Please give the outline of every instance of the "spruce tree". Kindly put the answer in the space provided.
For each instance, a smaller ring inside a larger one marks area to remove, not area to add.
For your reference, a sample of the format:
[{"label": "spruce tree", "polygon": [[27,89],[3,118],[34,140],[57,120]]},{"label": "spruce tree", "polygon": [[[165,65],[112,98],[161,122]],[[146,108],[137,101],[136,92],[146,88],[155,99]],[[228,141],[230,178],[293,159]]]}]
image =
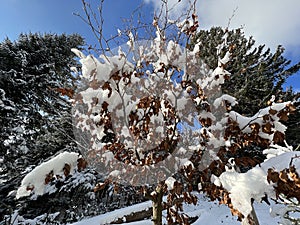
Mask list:
[{"label": "spruce tree", "polygon": [[[215,50],[221,42],[226,31],[228,35],[227,41],[230,45],[232,56],[231,60],[227,65],[226,69],[231,72],[231,79],[228,80],[223,87],[223,92],[230,94],[237,98],[242,97],[237,108],[240,113],[247,115],[252,115],[257,112],[260,107],[267,106],[268,101],[272,95],[278,95],[275,97],[279,98],[282,91],[282,85],[288,77],[299,71],[300,67],[300,62],[290,67],[291,61],[286,59],[283,55],[284,51],[283,47],[279,45],[273,54],[270,49],[266,49],[264,45],[256,46],[253,37],[247,38],[245,36],[241,29],[231,30],[227,31],[220,27],[214,27],[209,30],[201,30],[192,41],[192,46],[196,43],[200,43],[200,56],[210,68],[215,68],[218,62],[215,56]],[[249,104],[254,101],[257,104]]]},{"label": "spruce tree", "polygon": [[71,35],[43,34],[21,34],[17,40],[13,42],[7,39],[0,43],[0,127],[0,196],[1,200],[0,205],[0,219],[3,219],[4,214],[9,214],[15,208],[14,195],[12,191],[16,190],[25,174],[41,162],[62,149],[66,150],[75,148],[72,127],[71,112],[71,106],[67,96],[62,95],[62,90],[66,90],[70,91],[74,89],[76,84],[76,78],[70,73],[70,66],[75,66],[78,64],[73,55],[70,49],[74,47],[80,48],[84,43],[82,37],[76,34]]},{"label": "spruce tree", "polygon": [[[62,152],[81,152],[74,135],[71,98],[78,85],[78,75],[71,73],[70,68],[75,66],[80,71],[78,62],[71,50],[73,48],[82,49],[83,41],[82,37],[78,35],[34,34],[20,34],[19,39],[13,42],[7,39],[0,43],[0,121],[1,125],[0,134],[0,224],[11,224],[14,212],[20,220],[20,224],[27,224],[26,219],[33,219],[36,224],[56,224],[76,221],[86,216],[90,216],[113,210],[123,204],[133,204],[143,200],[140,195],[136,195],[136,190],[125,187],[126,191],[114,192],[111,185],[105,183],[102,177],[92,168],[86,168],[78,162],[78,166],[72,174],[68,174],[64,177],[54,176],[47,180],[44,195],[32,195],[16,199],[16,191],[21,184],[22,179],[35,168]],[[131,198],[126,199],[128,192]]]},{"label": "spruce tree", "polygon": [[[221,59],[227,50],[232,53],[230,62],[226,65],[226,69],[231,73],[230,78],[222,87],[222,92],[233,96],[238,100],[238,104],[233,107],[234,110],[246,116],[252,116],[259,111],[259,109],[267,106],[270,99],[275,95],[275,101],[292,101],[296,100],[297,96],[292,90],[284,90],[282,85],[286,82],[287,78],[297,73],[300,68],[300,62],[292,66],[290,61],[283,56],[284,50],[283,46],[279,45],[273,54],[270,49],[266,49],[265,45],[256,45],[254,38],[252,37],[247,38],[240,28],[233,30],[225,30],[220,27],[214,27],[209,30],[200,30],[196,36],[191,41],[189,45],[191,49],[195,44],[199,44],[200,50],[199,54],[201,59],[211,68],[215,68],[218,64],[218,60],[215,49],[222,43],[225,33],[227,33],[227,40],[229,49],[225,49],[221,55]],[[300,133],[299,122],[299,113],[291,116],[291,120],[285,123],[290,126],[287,132],[287,142],[296,148],[300,142],[299,136],[296,134]]]}]

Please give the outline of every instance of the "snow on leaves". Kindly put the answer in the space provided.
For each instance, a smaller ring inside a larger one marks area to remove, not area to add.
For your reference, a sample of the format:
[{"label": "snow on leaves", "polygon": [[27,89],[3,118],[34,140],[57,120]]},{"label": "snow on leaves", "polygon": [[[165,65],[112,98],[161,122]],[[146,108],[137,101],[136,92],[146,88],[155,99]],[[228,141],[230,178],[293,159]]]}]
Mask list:
[{"label": "snow on leaves", "polygon": [[82,158],[78,156],[78,153],[70,152],[64,152],[38,166],[25,176],[22,181],[21,186],[18,188],[16,197],[19,198],[31,195],[33,192],[35,196],[42,195],[46,192],[47,186],[51,181],[58,179],[63,179],[67,177],[74,172],[75,168],[79,171],[85,169],[87,162]]},{"label": "snow on leaves", "polygon": [[300,201],[300,180],[299,175],[295,166],[293,165],[292,164],[292,160],[296,158],[298,158],[298,156],[296,156],[291,159],[291,163],[290,167],[279,171],[277,171],[273,168],[269,168],[268,170],[267,177],[267,181],[272,184],[273,184],[276,192],[276,197],[279,198],[282,193],[286,198],[290,199],[295,198],[299,201]]},{"label": "snow on leaves", "polygon": [[185,33],[186,35],[190,35],[195,34],[199,26],[198,16],[196,14],[192,14],[192,19],[186,19],[178,23],[177,26],[180,30],[181,33]]},{"label": "snow on leaves", "polygon": [[[228,125],[225,131],[225,136],[226,144],[218,153],[219,158],[224,161],[216,160],[208,168],[204,170],[201,177],[202,181],[201,188],[209,194],[212,199],[220,198],[220,202],[228,205],[234,215],[238,215],[239,219],[248,218],[253,209],[251,200],[253,199],[259,202],[266,197],[275,197],[273,185],[269,185],[270,181],[278,185],[275,189],[278,193],[290,194],[287,197],[291,197],[290,192],[292,193],[298,187],[296,183],[298,179],[298,175],[295,171],[294,167],[290,168],[293,172],[291,173],[286,169],[276,172],[270,167],[277,168],[281,165],[277,163],[271,163],[271,161],[267,161],[260,165],[255,167],[259,162],[247,157],[237,158],[234,163],[237,168],[248,167],[252,169],[245,173],[241,173],[234,169],[228,170],[225,162],[230,160],[226,159],[226,154],[234,154],[238,149],[245,148],[250,145],[254,144],[266,147],[270,146],[271,148],[264,151],[265,154],[269,154],[269,159],[274,160],[278,159],[277,155],[291,153],[282,159],[283,164],[287,162],[292,153],[290,147],[284,148],[277,144],[283,144],[284,134],[286,128],[280,121],[286,115],[294,112],[294,108],[290,101],[283,103],[273,103],[272,105],[261,110],[255,115],[249,118],[232,111],[228,112]],[[293,176],[296,180],[289,180],[285,178]],[[251,187],[252,183],[255,187]]]},{"label": "snow on leaves", "polygon": [[[91,56],[85,56],[73,50],[80,58],[82,65],[82,76],[87,84],[87,88],[78,92],[73,99],[75,123],[79,131],[78,138],[85,136],[86,158],[104,174],[117,182],[139,185],[160,183],[160,192],[144,192],[150,199],[163,193],[169,193],[166,205],[169,223],[176,222],[186,225],[187,221],[184,213],[181,213],[183,200],[194,204],[196,200],[189,192],[197,185],[213,199],[219,199],[221,203],[227,204],[233,213],[241,219],[248,218],[252,210],[252,199],[259,201],[266,197],[266,190],[271,196],[273,188],[268,182],[266,172],[256,165],[262,161],[252,157],[238,157],[233,161],[229,161],[229,157],[250,146],[276,146],[283,143],[286,128],[281,121],[286,121],[289,114],[294,112],[295,108],[291,102],[278,103],[274,101],[251,117],[246,117],[232,110],[237,103],[235,97],[221,94],[221,86],[231,74],[225,68],[231,57],[232,46],[227,42],[226,32],[221,44],[217,47],[218,65],[214,70],[210,70],[198,57],[199,45],[192,51],[183,50],[174,40],[167,41],[156,23],[156,38],[152,41],[136,42],[131,34],[128,43],[129,47],[121,46],[114,55],[100,56],[99,60]],[[289,190],[298,185],[298,175],[291,167],[288,172],[272,172],[269,181],[289,183]],[[195,31],[196,23],[189,27],[186,21],[181,27],[188,34]],[[260,183],[259,189],[249,188],[249,176],[253,184]],[[232,168],[254,168],[243,174]],[[291,183],[286,179],[282,180],[287,174],[294,177]],[[199,129],[195,129],[194,120],[197,121]],[[226,52],[221,58],[221,52],[224,48]],[[228,165],[234,163],[229,170]],[[195,176],[198,180],[196,185]],[[175,178],[174,174],[180,176]]]},{"label": "snow on leaves", "polygon": [[287,115],[294,112],[294,108],[291,102],[286,102],[284,103],[274,103],[273,105],[260,110],[259,112],[252,117],[248,118],[241,115],[233,111],[229,112],[229,118],[230,122],[227,131],[227,136],[231,136],[230,132],[233,130],[237,132],[241,131],[244,139],[246,139],[243,145],[247,145],[252,142],[256,142],[261,145],[265,147],[269,146],[272,143],[282,143],[284,140],[284,134],[286,127],[279,121],[285,121]]},{"label": "snow on leaves", "polygon": [[[104,173],[118,176],[125,182],[128,174],[130,182],[137,180],[137,175],[144,179],[140,182],[145,183],[145,178],[150,179],[148,183],[156,182],[157,179],[166,179],[166,171],[170,170],[170,175],[179,167],[174,164],[180,164],[180,160],[174,156],[180,141],[180,133],[177,126],[183,122],[193,124],[196,109],[193,100],[187,90],[178,79],[189,76],[196,76],[199,70],[189,70],[197,61],[195,53],[191,52],[186,53],[179,45],[172,41],[166,42],[158,37],[153,41],[146,44],[142,43],[137,42],[130,46],[129,52],[124,52],[125,46],[119,47],[117,55],[101,57],[100,61],[91,56],[83,56],[75,51],[83,64],[82,77],[86,79],[88,86],[85,90],[80,91],[74,98],[75,122],[80,131],[89,131],[87,143],[90,143],[86,157]],[[106,157],[109,152],[113,155],[108,161]],[[188,160],[188,156],[180,155]],[[160,170],[152,172],[153,168]],[[129,61],[131,55],[133,63]],[[163,174],[162,178],[156,174]],[[124,171],[132,171],[130,173]]]},{"label": "snow on leaves", "polygon": [[268,203],[268,198],[275,199],[280,199],[284,196],[289,199],[295,198],[299,201],[299,176],[296,168],[299,168],[299,152],[290,151],[281,154],[276,157],[269,158],[259,165],[254,167],[245,173],[240,173],[234,170],[228,170],[222,173],[219,177],[213,176],[212,182],[214,183],[211,187],[211,196],[220,197],[221,199],[221,203],[228,205],[234,215],[238,216],[240,220],[248,218],[253,209],[252,202],[254,200],[258,202],[265,201]]}]

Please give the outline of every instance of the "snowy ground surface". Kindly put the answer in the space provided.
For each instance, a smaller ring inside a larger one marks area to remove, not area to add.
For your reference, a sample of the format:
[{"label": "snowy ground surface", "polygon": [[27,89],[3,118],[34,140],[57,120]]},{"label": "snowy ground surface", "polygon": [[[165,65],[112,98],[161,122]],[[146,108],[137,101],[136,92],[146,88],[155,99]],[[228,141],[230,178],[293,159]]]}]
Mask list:
[{"label": "snowy ground surface", "polygon": [[[212,202],[207,199],[202,195],[198,194],[198,205],[185,205],[185,212],[190,216],[199,216],[198,220],[192,224],[195,225],[238,225],[242,224],[237,220],[237,218],[232,216],[228,207],[224,205],[219,205],[218,202]],[[138,204],[132,206],[116,210],[111,212],[87,219],[85,219],[79,222],[71,224],[69,225],[102,225],[107,224],[113,221],[117,218],[121,218],[125,215],[127,215],[133,212],[140,211],[147,208],[151,206],[151,202],[146,202]],[[260,224],[267,225],[273,225],[280,224],[280,218],[278,217],[272,218],[269,212],[270,211],[269,207],[265,202],[260,204],[256,204],[255,207],[256,211]],[[124,220],[124,224],[133,225],[152,225],[151,220],[142,220],[144,221],[127,223]]]}]

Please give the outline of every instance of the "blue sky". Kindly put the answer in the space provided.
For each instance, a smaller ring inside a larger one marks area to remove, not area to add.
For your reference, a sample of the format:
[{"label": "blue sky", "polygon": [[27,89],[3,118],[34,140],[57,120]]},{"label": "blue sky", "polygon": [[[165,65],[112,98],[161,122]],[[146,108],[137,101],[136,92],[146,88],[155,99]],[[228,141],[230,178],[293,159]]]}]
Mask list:
[{"label": "blue sky", "polygon": [[[7,36],[10,40],[15,40],[21,32],[28,33],[29,31],[34,32],[71,33],[78,33],[84,36],[89,44],[95,41],[92,36],[89,27],[78,17],[72,14],[75,13],[79,13],[84,16],[83,7],[81,0],[6,0],[2,0],[0,4],[0,38],[1,42]],[[105,30],[105,35],[109,36],[116,33],[116,27],[122,22],[122,18],[129,18],[133,10],[142,4],[142,0],[110,0],[105,2],[104,8]]]},{"label": "blue sky", "polygon": [[[231,21],[230,28],[234,28],[243,26],[247,35],[253,35],[257,42],[265,44],[273,50],[278,44],[282,44],[286,49],[285,57],[295,62],[300,61],[300,20],[294,18],[299,18],[300,0],[288,0],[284,1],[280,0],[215,0],[198,0],[197,9],[200,21],[200,27],[206,29],[212,26],[227,26],[229,18],[233,15],[233,11],[236,9],[234,16]],[[10,40],[15,40],[21,32],[26,33],[30,32],[75,33],[80,33],[85,39],[88,44],[92,44],[96,42],[88,26],[78,17],[74,16],[73,13],[79,13],[83,15],[82,4],[80,0],[2,0],[0,4],[0,41],[4,40],[7,36]],[[150,21],[153,16],[154,9],[158,10],[160,6],[159,0],[105,0],[104,7],[104,35],[107,37],[116,34],[117,27],[121,25],[123,18],[129,18],[133,10],[143,3],[146,3],[142,12]],[[179,4],[177,0],[169,0],[170,4],[177,4],[177,8],[170,13],[170,16],[177,16],[187,5],[188,0],[182,0]],[[300,73],[289,80],[287,85],[292,85],[298,90],[300,90]],[[90,0],[96,3],[100,0]]]}]

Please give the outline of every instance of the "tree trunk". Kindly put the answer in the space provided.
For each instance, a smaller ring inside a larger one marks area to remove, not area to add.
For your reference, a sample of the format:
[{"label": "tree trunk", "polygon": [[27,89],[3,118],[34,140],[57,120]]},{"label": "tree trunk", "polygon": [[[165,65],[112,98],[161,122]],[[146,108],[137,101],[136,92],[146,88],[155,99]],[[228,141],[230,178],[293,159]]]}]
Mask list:
[{"label": "tree trunk", "polygon": [[159,184],[156,188],[155,192],[155,196],[153,196],[152,203],[153,212],[153,216],[152,220],[154,225],[162,225],[162,220],[163,202],[163,193],[164,195],[163,187],[160,185]]}]

